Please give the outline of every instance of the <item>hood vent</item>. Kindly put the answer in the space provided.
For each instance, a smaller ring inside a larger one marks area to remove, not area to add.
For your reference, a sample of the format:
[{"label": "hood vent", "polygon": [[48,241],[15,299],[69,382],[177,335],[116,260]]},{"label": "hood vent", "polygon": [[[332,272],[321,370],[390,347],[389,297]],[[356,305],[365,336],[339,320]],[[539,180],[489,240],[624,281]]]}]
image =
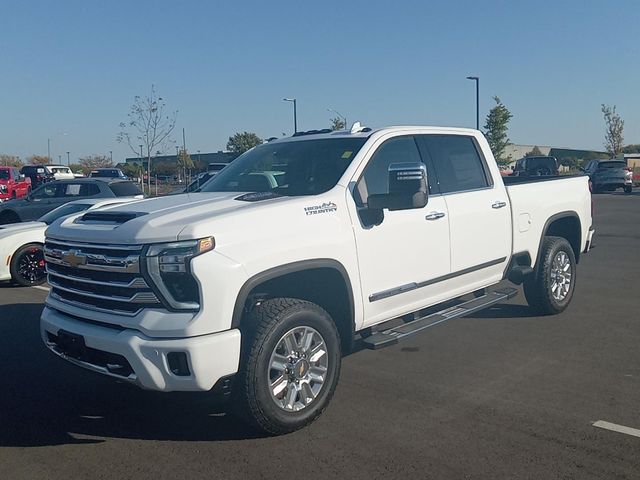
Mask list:
[{"label": "hood vent", "polygon": [[110,212],[106,211],[104,212],[94,211],[96,212],[88,212],[75,221],[78,223],[92,224],[117,224],[115,225],[123,224],[133,219],[148,214],[145,212]]}]

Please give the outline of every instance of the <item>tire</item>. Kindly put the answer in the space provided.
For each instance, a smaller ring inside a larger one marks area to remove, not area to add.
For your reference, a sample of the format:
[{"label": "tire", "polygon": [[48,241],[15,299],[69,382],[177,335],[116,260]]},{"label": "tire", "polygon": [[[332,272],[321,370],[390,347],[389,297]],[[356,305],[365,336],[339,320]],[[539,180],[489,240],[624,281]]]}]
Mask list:
[{"label": "tire", "polygon": [[17,194],[16,190],[13,190],[12,193],[12,199],[17,199]]},{"label": "tire", "polygon": [[625,185],[624,188],[624,193],[629,194],[633,193],[632,192],[632,186],[628,185]]},{"label": "tire", "polygon": [[8,210],[1,213],[0,214],[0,225],[2,225],[16,223],[20,222],[20,219],[18,215],[14,212],[10,210]]},{"label": "tire", "polygon": [[536,312],[545,315],[557,314],[565,310],[571,301],[575,289],[576,275],[576,264],[574,251],[569,243],[565,238],[549,236],[544,238],[538,258],[538,263],[534,273],[524,281],[524,291],[527,302]]},{"label": "tire", "polygon": [[11,259],[10,270],[12,280],[16,283],[22,286],[28,286],[39,285],[45,282],[46,278],[46,274],[43,250],[42,244],[32,243],[20,247],[14,254]]},{"label": "tire", "polygon": [[[335,323],[324,309],[308,301],[290,298],[275,298],[267,300],[256,306],[243,322],[242,332],[243,340],[240,371],[236,377],[233,393],[236,413],[249,424],[268,434],[279,435],[297,430],[311,423],[319,417],[328,405],[335,391],[341,366],[341,342]],[[310,346],[306,351],[299,345],[310,338]],[[294,346],[297,355],[287,355],[288,346]],[[317,382],[313,377],[323,380]],[[312,361],[312,354],[316,361]]]}]

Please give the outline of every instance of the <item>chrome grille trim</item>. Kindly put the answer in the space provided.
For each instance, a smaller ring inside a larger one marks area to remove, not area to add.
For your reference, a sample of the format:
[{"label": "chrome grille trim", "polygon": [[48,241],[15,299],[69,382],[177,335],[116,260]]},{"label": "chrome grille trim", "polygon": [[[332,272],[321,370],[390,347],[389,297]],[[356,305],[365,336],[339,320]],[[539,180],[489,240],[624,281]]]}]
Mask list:
[{"label": "chrome grille trim", "polygon": [[146,282],[142,277],[136,277],[129,282],[115,282],[117,281],[107,282],[89,279],[84,277],[67,275],[58,272],[53,268],[47,265],[46,269],[49,276],[58,277],[67,280],[81,282],[109,287],[127,288],[136,289],[148,289],[150,288]]},{"label": "chrome grille trim", "polygon": [[[107,309],[94,306],[90,304],[64,298],[59,295],[55,291],[51,290],[49,294],[52,299],[56,301],[61,302],[62,305],[67,304],[76,307],[102,313],[106,313],[111,314],[115,313],[120,315],[132,317],[136,316],[142,309],[142,307],[135,311],[128,311],[119,309],[115,306],[112,308]],[[55,308],[61,311],[65,311],[62,307],[55,306]]]},{"label": "chrome grille trim", "polygon": [[46,241],[57,245],[61,245],[66,247],[79,248],[95,248],[111,250],[119,250],[140,251],[143,249],[143,245],[135,244],[137,245],[131,245],[95,244],[72,242],[65,241],[52,238],[47,238]]},{"label": "chrome grille trim", "polygon": [[[139,255],[130,255],[126,257],[114,257],[101,254],[85,253],[78,249],[73,248],[68,250],[56,249],[49,248],[45,245],[44,251],[45,261],[51,263],[69,267],[87,270],[94,270],[114,272],[135,273],[140,273]],[[74,264],[68,261],[65,261],[65,257],[71,253],[76,258],[84,258],[85,264]]]},{"label": "chrome grille trim", "polygon": [[125,303],[148,304],[158,304],[159,301],[153,292],[136,292],[132,297],[114,296],[108,296],[97,294],[84,290],[67,287],[56,282],[49,276],[49,284],[56,289],[85,297],[109,301]]}]

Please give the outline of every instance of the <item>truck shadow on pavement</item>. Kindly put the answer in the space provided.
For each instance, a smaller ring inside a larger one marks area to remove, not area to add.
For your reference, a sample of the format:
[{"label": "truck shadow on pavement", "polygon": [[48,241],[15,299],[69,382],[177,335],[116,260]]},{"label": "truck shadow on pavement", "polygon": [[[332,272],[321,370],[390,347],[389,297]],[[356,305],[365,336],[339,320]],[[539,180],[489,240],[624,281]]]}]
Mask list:
[{"label": "truck shadow on pavement", "polygon": [[219,441],[257,438],[263,436],[225,412],[224,404],[207,393],[161,393],[144,391],[127,384],[120,384],[114,381],[69,365],[46,350],[40,339],[39,320],[42,303],[24,304],[0,305],[0,446],[18,446],[22,447],[104,442],[111,438],[194,441]]}]

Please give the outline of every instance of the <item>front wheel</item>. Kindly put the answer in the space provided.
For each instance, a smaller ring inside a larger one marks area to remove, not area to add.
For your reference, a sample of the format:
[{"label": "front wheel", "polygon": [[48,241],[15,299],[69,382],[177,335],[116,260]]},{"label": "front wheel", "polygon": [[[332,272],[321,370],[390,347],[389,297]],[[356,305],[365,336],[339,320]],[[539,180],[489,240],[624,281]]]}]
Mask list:
[{"label": "front wheel", "polygon": [[328,405],[336,388],[341,364],[340,339],[335,324],[326,311],[317,305],[304,300],[288,298],[277,298],[264,301],[254,308],[242,327],[243,341],[243,350],[240,369],[234,390],[238,413],[249,423],[267,433],[277,435],[295,431],[311,423],[321,415]]},{"label": "front wheel", "polygon": [[33,243],[25,245],[18,249],[12,257],[10,267],[11,278],[18,284],[22,286],[28,286],[39,285],[45,282],[46,278],[45,262],[42,245]]},{"label": "front wheel", "polygon": [[524,291],[528,304],[539,313],[547,315],[560,313],[568,306],[574,293],[576,277],[576,264],[574,252],[570,244],[565,238],[549,236],[544,238],[538,259],[538,264],[533,274],[524,281]]},{"label": "front wheel", "polygon": [[624,188],[624,193],[628,194],[632,193],[632,186],[630,185],[625,185]]}]

